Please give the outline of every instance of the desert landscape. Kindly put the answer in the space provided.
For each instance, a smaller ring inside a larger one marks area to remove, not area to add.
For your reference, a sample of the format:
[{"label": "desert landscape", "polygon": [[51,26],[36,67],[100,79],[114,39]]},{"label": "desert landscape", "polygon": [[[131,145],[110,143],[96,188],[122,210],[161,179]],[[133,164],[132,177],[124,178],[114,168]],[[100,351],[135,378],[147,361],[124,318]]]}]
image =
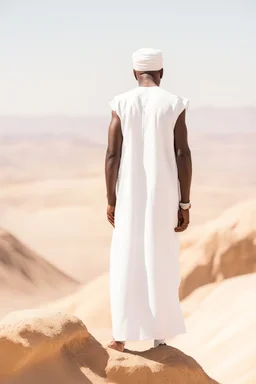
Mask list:
[{"label": "desert landscape", "polygon": [[216,383],[227,384],[254,384],[256,380],[256,312],[254,303],[256,284],[256,179],[255,166],[256,108],[220,109],[207,107],[192,110],[188,118],[189,136],[194,170],[192,196],[191,227],[181,237],[180,271],[181,275],[180,295],[188,333],[168,341],[168,346],[153,349],[150,341],[128,343],[124,354],[106,348],[111,335],[111,321],[109,305],[109,251],[112,231],[106,219],[106,196],[104,174],[104,160],[109,117],[72,118],[63,117],[28,118],[0,117],[0,379],[0,384],[86,383],[155,384],[159,383],[192,384]]}]

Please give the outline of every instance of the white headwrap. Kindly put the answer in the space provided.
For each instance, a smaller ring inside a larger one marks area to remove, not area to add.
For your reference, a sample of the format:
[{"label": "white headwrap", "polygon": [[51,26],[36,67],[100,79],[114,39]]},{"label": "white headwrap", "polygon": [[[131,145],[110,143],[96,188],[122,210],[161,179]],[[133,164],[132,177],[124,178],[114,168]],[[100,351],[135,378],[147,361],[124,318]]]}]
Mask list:
[{"label": "white headwrap", "polygon": [[133,63],[133,69],[137,70],[138,71],[155,71],[159,70],[163,68],[163,58],[162,53],[161,51],[157,49],[147,48],[142,48],[133,53],[132,57]]}]

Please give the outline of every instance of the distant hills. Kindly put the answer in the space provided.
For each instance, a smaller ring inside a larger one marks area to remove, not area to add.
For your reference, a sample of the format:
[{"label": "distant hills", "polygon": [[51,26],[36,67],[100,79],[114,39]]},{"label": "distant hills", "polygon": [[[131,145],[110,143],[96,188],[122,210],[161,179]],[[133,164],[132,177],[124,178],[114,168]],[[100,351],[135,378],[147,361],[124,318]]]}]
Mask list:
[{"label": "distant hills", "polygon": [[[60,175],[60,165],[62,170],[61,174],[69,169],[72,175],[84,174],[84,170],[92,165],[94,170],[98,169],[102,170],[110,117],[70,117],[66,116],[20,117],[0,116],[0,155],[1,179],[8,180],[14,173],[13,169],[20,170],[20,176],[31,171],[31,163],[38,169],[43,165],[51,165],[51,175],[55,167]],[[256,186],[256,178],[254,170],[254,166],[256,159],[255,147],[256,135],[256,107],[232,108],[221,108],[206,107],[190,110],[187,117],[189,136],[189,143],[192,151],[194,170],[193,182],[198,185],[227,186]]]},{"label": "distant hills", "polygon": [[47,140],[50,138],[62,139],[69,138],[83,140],[89,144],[100,145],[105,143],[107,139],[108,119],[107,117],[73,117],[63,116],[23,117],[0,116],[0,137],[11,140],[11,139],[20,140],[24,138],[34,140]]},{"label": "distant hills", "polygon": [[[40,138],[40,140],[47,139],[51,136],[60,136],[63,138],[77,138],[86,140],[90,144],[105,144],[107,139],[107,131],[110,117],[99,117],[95,116],[79,117],[60,116],[24,117],[0,116],[0,137],[11,138],[15,135],[15,139],[20,139],[26,137],[34,140]],[[188,126],[191,133],[217,134],[240,133],[256,133],[256,107],[230,108],[221,108],[205,107],[197,109],[191,109],[188,114]]]},{"label": "distant hills", "polygon": [[256,133],[256,107],[230,108],[223,108],[205,107],[203,108],[196,109],[188,111],[188,121],[190,129],[193,132],[212,133],[210,134],[218,133]]}]

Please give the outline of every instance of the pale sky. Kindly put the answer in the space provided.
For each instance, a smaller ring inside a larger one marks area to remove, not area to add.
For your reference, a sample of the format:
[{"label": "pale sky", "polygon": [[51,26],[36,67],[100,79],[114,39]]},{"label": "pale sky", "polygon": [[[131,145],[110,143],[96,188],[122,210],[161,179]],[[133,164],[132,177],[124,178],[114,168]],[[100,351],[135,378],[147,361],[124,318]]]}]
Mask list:
[{"label": "pale sky", "polygon": [[158,48],[163,51],[165,75],[162,86],[173,93],[190,98],[192,108],[207,105],[230,107],[256,105],[255,79],[256,57],[255,43],[256,29],[256,0],[175,0],[127,0],[0,0],[0,115],[106,115],[109,111],[108,102],[116,94],[121,93],[136,86],[132,72],[131,55],[137,48],[148,47]]}]

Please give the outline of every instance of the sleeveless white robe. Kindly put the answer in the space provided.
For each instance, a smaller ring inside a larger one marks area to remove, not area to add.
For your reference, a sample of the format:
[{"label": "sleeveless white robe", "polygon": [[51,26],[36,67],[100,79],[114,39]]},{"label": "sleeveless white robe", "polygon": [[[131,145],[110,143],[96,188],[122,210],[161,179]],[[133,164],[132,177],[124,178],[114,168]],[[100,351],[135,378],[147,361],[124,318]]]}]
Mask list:
[{"label": "sleeveless white robe", "polygon": [[175,154],[174,149],[174,126],[179,115],[188,106],[188,100],[176,96],[158,87],[139,87],[124,94],[115,97],[110,105],[120,118],[123,136],[122,154],[117,186],[117,202],[115,214],[115,227],[112,240],[110,263],[110,295],[113,335],[114,339],[118,341],[170,338],[185,331],[184,322],[180,306],[178,293],[180,281],[178,260],[179,250],[179,243],[178,234],[173,230],[177,224],[177,216],[179,201],[179,187]]}]

